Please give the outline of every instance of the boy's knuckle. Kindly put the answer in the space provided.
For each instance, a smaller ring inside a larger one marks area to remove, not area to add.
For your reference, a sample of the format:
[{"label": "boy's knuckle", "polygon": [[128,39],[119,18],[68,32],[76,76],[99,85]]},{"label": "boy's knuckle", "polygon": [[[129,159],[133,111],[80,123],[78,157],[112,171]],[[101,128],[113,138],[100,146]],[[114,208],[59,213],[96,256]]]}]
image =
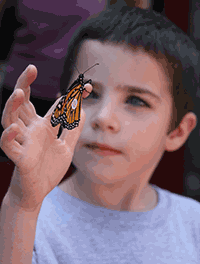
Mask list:
[{"label": "boy's knuckle", "polygon": [[6,131],[3,131],[3,132],[0,139],[0,148],[4,151],[6,146],[7,136],[7,135]]},{"label": "boy's knuckle", "polygon": [[2,117],[1,122],[1,124],[4,129],[5,127],[5,123]]},{"label": "boy's knuckle", "polygon": [[2,117],[1,123],[4,129],[5,129],[9,126],[8,125],[10,119],[8,115],[4,113]]},{"label": "boy's knuckle", "polygon": [[2,137],[1,135],[0,142],[0,147],[3,151],[3,142]]},{"label": "boy's knuckle", "polygon": [[18,132],[19,128],[19,125],[16,123],[12,123],[10,126],[10,131],[8,132],[15,132],[13,131]]}]

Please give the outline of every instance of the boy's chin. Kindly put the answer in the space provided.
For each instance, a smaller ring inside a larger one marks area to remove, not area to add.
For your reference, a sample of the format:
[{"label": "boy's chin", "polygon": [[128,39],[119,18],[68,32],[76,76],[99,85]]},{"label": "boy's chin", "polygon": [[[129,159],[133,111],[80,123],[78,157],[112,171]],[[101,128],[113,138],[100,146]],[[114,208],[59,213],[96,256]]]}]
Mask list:
[{"label": "boy's chin", "polygon": [[92,167],[83,168],[83,170],[82,171],[80,167],[77,171],[77,175],[79,179],[80,178],[84,181],[83,179],[88,180],[93,183],[98,184],[104,185],[107,184],[114,184],[118,182],[126,181],[127,180],[127,176],[123,174],[118,174],[121,172],[116,170],[117,169],[112,170],[112,168],[106,167],[103,170],[102,167],[94,166]]}]

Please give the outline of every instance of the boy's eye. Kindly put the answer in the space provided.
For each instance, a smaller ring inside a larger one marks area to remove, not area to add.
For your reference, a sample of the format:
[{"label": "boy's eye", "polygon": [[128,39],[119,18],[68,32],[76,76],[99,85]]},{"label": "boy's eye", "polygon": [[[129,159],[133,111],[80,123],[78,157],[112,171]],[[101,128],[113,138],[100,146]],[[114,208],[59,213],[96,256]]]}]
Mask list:
[{"label": "boy's eye", "polygon": [[136,96],[129,96],[126,101],[127,104],[135,105],[143,107],[150,107],[149,104],[144,101],[138,97]]},{"label": "boy's eye", "polygon": [[83,99],[85,100],[92,99],[98,99],[99,97],[99,95],[95,92],[92,90],[92,91],[87,98]]}]

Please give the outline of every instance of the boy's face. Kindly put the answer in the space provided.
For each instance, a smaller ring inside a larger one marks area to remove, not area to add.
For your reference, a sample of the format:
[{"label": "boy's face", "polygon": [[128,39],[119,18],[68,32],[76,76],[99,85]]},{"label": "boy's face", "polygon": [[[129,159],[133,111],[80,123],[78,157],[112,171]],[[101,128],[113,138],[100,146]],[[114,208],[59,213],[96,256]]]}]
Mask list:
[{"label": "boy's face", "polygon": [[[100,183],[110,183],[127,178],[141,180],[141,178],[148,180],[154,171],[166,148],[166,141],[172,110],[172,97],[170,93],[170,84],[164,71],[158,62],[149,55],[141,50],[134,51],[134,52],[122,45],[103,44],[97,41],[88,40],[84,42],[78,55],[76,66],[81,73],[93,65],[98,62],[100,64],[85,73],[85,79],[92,79],[94,93],[87,98],[83,100],[83,108],[86,114],[86,120],[82,133],[75,149],[73,161],[76,166],[82,173],[85,177],[89,177],[93,182]],[[121,151],[121,153],[112,155],[105,152],[98,153],[97,149],[93,150],[85,145],[94,143],[107,144],[113,148]],[[77,72],[73,72],[72,81],[77,78]]]}]

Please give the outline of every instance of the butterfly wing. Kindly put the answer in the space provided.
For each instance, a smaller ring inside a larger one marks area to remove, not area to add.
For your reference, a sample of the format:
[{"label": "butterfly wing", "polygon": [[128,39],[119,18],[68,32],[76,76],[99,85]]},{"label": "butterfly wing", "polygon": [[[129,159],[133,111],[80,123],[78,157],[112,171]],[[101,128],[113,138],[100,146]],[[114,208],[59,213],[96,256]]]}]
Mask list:
[{"label": "butterfly wing", "polygon": [[51,117],[51,123],[53,127],[57,126],[60,123],[63,128],[68,128],[66,129],[71,130],[78,126],[80,121],[80,117],[82,100],[82,94],[84,89],[84,85],[87,83],[91,83],[93,81],[89,80],[81,83],[77,79],[68,89],[66,95],[63,96],[57,105]]},{"label": "butterfly wing", "polygon": [[69,130],[73,129],[79,125],[80,119],[81,106],[82,100],[83,86],[84,85],[80,84],[76,86],[68,93],[68,100],[65,106],[62,122],[63,122],[62,125],[63,127],[68,129]]},{"label": "butterfly wing", "polygon": [[62,125],[63,127],[69,129],[67,130],[71,130],[73,129],[79,125],[81,112],[82,98],[82,94],[84,90],[84,85],[88,83],[92,84],[92,80],[90,79],[86,81],[81,83],[82,82],[78,82],[78,85],[74,87],[70,91],[68,94],[68,100],[65,106],[63,117],[63,121]]},{"label": "butterfly wing", "polygon": [[77,78],[68,89],[65,95],[61,98],[54,111],[51,117],[51,123],[53,127],[57,126],[58,124],[62,124],[65,117],[63,117],[65,107],[68,101],[69,95],[68,97],[68,93],[74,89],[74,87],[76,87],[79,83]]},{"label": "butterfly wing", "polygon": [[60,100],[55,109],[51,117],[51,123],[53,127],[57,126],[60,122],[61,125],[62,122],[62,118],[64,117],[62,117],[64,113],[65,106],[67,101],[67,95],[64,95]]}]

